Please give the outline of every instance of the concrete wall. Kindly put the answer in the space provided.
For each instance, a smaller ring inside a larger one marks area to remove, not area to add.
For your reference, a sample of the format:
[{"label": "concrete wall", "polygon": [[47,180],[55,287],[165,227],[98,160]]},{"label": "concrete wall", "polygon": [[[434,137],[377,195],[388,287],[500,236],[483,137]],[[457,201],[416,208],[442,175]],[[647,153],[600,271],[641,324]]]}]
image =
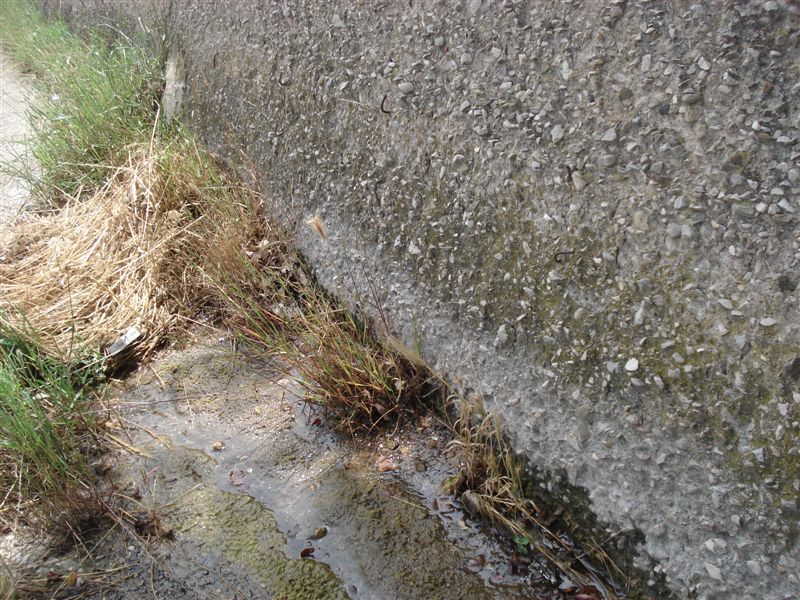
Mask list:
[{"label": "concrete wall", "polygon": [[[587,489],[596,515],[614,526],[643,532],[640,565],[662,575],[681,598],[790,598],[800,589],[798,538],[800,367],[798,296],[800,152],[800,41],[798,4],[786,1],[504,1],[172,1],[50,0],[70,18],[91,23],[108,16],[127,29],[150,28],[169,39],[173,73],[185,87],[182,114],[215,150],[240,163],[246,154],[281,214],[297,222],[298,242],[326,287],[366,307],[374,285],[391,321],[409,344],[420,339],[426,357],[452,380],[484,397],[530,462]],[[318,212],[331,235],[327,243],[302,223]]]}]

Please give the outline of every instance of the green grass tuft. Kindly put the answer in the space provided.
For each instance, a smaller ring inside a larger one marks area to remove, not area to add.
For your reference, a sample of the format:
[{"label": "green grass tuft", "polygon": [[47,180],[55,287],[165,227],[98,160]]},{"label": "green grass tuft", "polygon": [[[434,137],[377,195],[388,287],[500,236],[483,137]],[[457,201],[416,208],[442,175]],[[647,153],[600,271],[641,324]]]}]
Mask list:
[{"label": "green grass tuft", "polygon": [[6,491],[4,498],[0,498],[0,525],[10,526],[14,520],[21,518],[32,524],[59,524],[73,530],[81,528],[87,514],[97,514],[85,509],[95,500],[92,493],[94,480],[88,465],[88,450],[94,447],[94,431],[97,426],[91,407],[94,401],[91,391],[92,386],[102,381],[104,374],[103,358],[87,353],[78,353],[67,359],[54,358],[45,352],[35,332],[11,324],[4,313],[0,313],[0,487]]},{"label": "green grass tuft", "polygon": [[4,49],[26,69],[35,73],[38,95],[30,105],[30,120],[34,131],[30,151],[38,166],[34,173],[24,160],[17,166],[18,174],[32,181],[38,196],[49,199],[81,190],[93,191],[105,181],[109,166],[125,164],[127,146],[150,138],[160,95],[163,89],[163,70],[160,61],[149,56],[145,50],[121,36],[109,46],[96,35],[84,39],[71,34],[62,20],[46,21],[39,10],[30,3],[22,0],[4,0],[0,5],[0,38]]}]

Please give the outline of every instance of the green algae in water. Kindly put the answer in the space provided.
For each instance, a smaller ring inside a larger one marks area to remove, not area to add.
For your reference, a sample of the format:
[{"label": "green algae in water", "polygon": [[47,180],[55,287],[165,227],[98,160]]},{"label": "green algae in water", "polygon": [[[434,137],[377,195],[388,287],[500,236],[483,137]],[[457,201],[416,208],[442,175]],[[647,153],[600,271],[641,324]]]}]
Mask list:
[{"label": "green algae in water", "polygon": [[201,483],[193,492],[190,487],[194,482],[189,474],[200,479],[200,473],[212,466],[212,461],[201,452],[177,448],[174,455],[165,457],[163,473],[166,478],[176,477],[190,489],[172,491],[178,494],[169,517],[180,537],[198,546],[200,552],[216,555],[224,560],[244,566],[252,577],[260,583],[271,596],[288,600],[348,599],[343,584],[326,564],[310,560],[289,558],[285,552],[285,540],[271,511],[249,496],[228,493]]},{"label": "green algae in water", "polygon": [[[319,512],[326,516],[326,522],[337,523],[337,527],[347,529],[352,542],[350,549],[377,593],[400,599],[433,598],[444,600],[467,598],[476,599],[497,597],[485,588],[477,576],[466,573],[462,568],[463,555],[447,538],[447,534],[439,520],[418,503],[418,499],[394,486],[390,481],[371,477],[366,473],[347,471],[333,471],[323,482],[314,501]],[[515,590],[506,589],[502,597],[515,597]]]}]

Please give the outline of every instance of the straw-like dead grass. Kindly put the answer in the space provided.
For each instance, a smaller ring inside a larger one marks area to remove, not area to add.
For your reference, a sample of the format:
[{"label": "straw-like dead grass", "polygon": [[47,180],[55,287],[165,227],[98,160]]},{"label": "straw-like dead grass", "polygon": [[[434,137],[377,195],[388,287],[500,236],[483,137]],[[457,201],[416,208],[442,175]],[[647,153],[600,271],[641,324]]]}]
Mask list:
[{"label": "straw-like dead grass", "polygon": [[[557,515],[538,508],[526,486],[527,478],[524,466],[514,453],[503,432],[498,417],[485,411],[480,399],[467,399],[451,396],[457,403],[456,415],[450,423],[455,436],[449,445],[451,452],[459,458],[461,467],[456,476],[446,482],[446,490],[460,496],[463,503],[471,513],[481,516],[508,533],[521,554],[536,553],[542,556],[584,590],[587,598],[601,597],[607,600],[614,600],[622,595],[633,598],[646,597],[639,589],[639,583],[623,571],[607,553],[602,544],[593,538],[590,533],[570,529],[570,536],[563,535],[561,529],[552,527]],[[581,534],[582,544],[575,543],[576,534]]]},{"label": "straw-like dead grass", "polygon": [[77,339],[85,347],[104,348],[132,327],[139,329],[137,356],[147,357],[177,324],[198,314],[211,300],[203,271],[233,269],[239,261],[231,260],[264,234],[265,223],[259,213],[259,199],[255,194],[234,184],[214,162],[191,143],[181,142],[163,148],[131,147],[127,164],[110,170],[105,185],[90,195],[77,194],[66,198],[63,208],[53,212],[23,215],[13,226],[13,241],[0,252],[0,298],[24,316],[48,349],[59,356],[68,356]]}]

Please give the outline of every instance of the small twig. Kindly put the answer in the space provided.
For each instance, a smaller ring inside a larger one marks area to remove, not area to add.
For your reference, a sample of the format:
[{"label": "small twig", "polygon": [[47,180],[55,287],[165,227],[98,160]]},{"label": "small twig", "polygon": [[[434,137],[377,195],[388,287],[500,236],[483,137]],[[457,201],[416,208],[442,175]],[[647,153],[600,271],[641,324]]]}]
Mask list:
[{"label": "small twig", "polygon": [[417,509],[426,510],[426,509],[423,505],[419,504],[400,498],[396,496],[389,496],[390,499],[397,501]]},{"label": "small twig", "polygon": [[155,369],[151,364],[148,364],[148,367],[159,382],[161,390],[163,391],[167,388],[163,380]]},{"label": "small twig", "polygon": [[387,94],[384,94],[380,107],[380,111],[385,114],[391,114],[391,111],[385,109],[385,104],[388,97]]},{"label": "small twig", "polygon": [[356,101],[344,98],[336,98],[338,101],[353,104],[359,106],[363,108],[370,109],[371,107],[361,102]]},{"label": "small twig", "polygon": [[153,456],[141,450],[130,444],[129,444],[108,432],[103,435],[123,449],[131,454],[138,456],[152,459]]}]

